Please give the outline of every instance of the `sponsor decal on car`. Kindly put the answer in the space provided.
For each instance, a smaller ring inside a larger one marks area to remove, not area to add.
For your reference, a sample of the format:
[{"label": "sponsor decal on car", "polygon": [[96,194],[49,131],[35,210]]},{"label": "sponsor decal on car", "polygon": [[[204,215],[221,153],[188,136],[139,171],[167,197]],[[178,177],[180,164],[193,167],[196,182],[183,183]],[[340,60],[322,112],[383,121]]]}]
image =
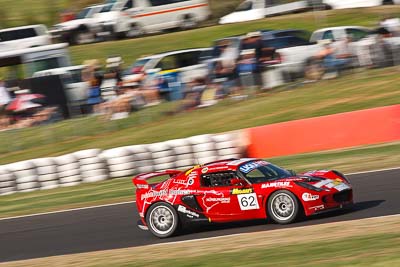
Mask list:
[{"label": "sponsor decal on car", "polygon": [[246,194],[253,193],[253,188],[245,188],[243,189],[235,188],[231,190],[231,194],[234,195]]},{"label": "sponsor decal on car", "polygon": [[177,184],[179,184],[184,186],[187,187],[191,185],[193,185],[194,181],[194,179],[193,178],[189,178],[185,180],[178,179],[173,181],[175,182],[172,183]]},{"label": "sponsor decal on car", "polygon": [[309,193],[303,193],[302,195],[302,199],[305,201],[314,201],[319,199],[319,195],[313,195]]},{"label": "sponsor decal on car", "polygon": [[321,181],[313,185],[314,186],[318,188],[320,188],[325,187],[330,189],[333,188],[339,191],[342,191],[350,188],[350,186],[342,182],[342,180],[338,179],[334,180],[328,179]]},{"label": "sponsor decal on car", "polygon": [[291,187],[290,184],[290,182],[273,182],[271,183],[262,184],[261,187],[262,188],[268,188],[285,187]]},{"label": "sponsor decal on car", "polygon": [[250,193],[248,194],[243,194],[237,195],[238,200],[240,207],[241,210],[250,210],[259,209],[259,206],[257,198],[256,193]]},{"label": "sponsor decal on car", "polygon": [[158,197],[172,196],[181,195],[188,195],[196,192],[195,190],[183,189],[169,189],[171,190],[151,191],[146,193],[142,195],[141,196],[142,201],[144,199]]},{"label": "sponsor decal on car", "polygon": [[210,197],[206,198],[206,201],[209,202],[215,202],[226,203],[230,203],[230,197]]},{"label": "sponsor decal on car", "polygon": [[208,167],[203,167],[205,168],[202,168],[201,172],[203,173],[203,174],[208,172]]},{"label": "sponsor decal on car", "polygon": [[257,168],[261,166],[264,166],[268,164],[267,162],[263,161],[256,161],[254,162],[250,162],[243,165],[239,168],[240,171],[244,173],[248,173]]},{"label": "sponsor decal on car", "polygon": [[309,207],[309,209],[312,209],[316,211],[318,210],[322,210],[326,207],[323,205],[319,205],[317,206]]},{"label": "sponsor decal on car", "polygon": [[138,184],[135,186],[139,189],[148,189],[149,188],[148,184]]},{"label": "sponsor decal on car", "polygon": [[214,190],[210,191],[208,191],[204,192],[202,199],[203,204],[206,209],[206,212],[208,212],[215,206],[221,204],[229,204],[230,202],[230,197],[226,197],[222,192],[218,192]]},{"label": "sponsor decal on car", "polygon": [[193,217],[199,218],[200,216],[199,214],[190,210],[189,210],[185,207],[181,205],[179,205],[177,210],[182,213],[187,214],[185,215],[189,218],[195,218]]}]

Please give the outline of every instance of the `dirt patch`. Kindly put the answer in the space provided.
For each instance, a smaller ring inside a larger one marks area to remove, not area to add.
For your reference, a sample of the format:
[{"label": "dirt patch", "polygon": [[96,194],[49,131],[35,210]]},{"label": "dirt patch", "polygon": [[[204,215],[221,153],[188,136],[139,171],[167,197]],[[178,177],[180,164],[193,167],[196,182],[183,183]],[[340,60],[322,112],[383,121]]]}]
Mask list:
[{"label": "dirt patch", "polygon": [[[108,266],[119,265],[129,262],[144,262],[149,259],[149,254],[154,259],[160,260],[165,259],[171,259],[200,256],[212,253],[232,252],[239,251],[244,249],[262,247],[275,247],[285,245],[303,244],[313,242],[336,240],[347,238],[358,237],[370,234],[381,234],[400,233],[400,215],[394,215],[385,217],[371,218],[353,221],[331,223],[311,226],[298,227],[289,229],[285,229],[218,237],[208,239],[187,241],[168,244],[161,244],[130,248],[103,251],[51,257],[38,259],[19,261],[0,264],[0,266],[8,266],[12,267],[23,266],[39,267],[44,266],[72,266],[70,267],[101,265]],[[235,244],[234,249],[232,244]]]}]

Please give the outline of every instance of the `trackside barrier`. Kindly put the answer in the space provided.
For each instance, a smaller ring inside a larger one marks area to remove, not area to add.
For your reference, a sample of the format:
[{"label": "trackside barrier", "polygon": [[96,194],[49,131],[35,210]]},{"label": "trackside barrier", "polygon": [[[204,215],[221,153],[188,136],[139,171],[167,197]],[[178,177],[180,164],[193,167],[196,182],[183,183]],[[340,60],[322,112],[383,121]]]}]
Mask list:
[{"label": "trackside barrier", "polygon": [[247,151],[249,157],[264,158],[327,150],[395,141],[400,140],[400,105],[390,106],[370,109],[299,120],[280,123],[257,127],[246,129],[249,143]]},{"label": "trackside barrier", "polygon": [[242,157],[245,150],[245,145],[240,131],[221,134],[193,136],[188,138],[172,140],[151,144],[137,145],[114,148],[106,150],[94,149],[83,150],[56,157],[41,158],[18,162],[0,166],[0,195],[5,195],[17,192],[28,192],[36,190],[43,190],[77,185],[81,183],[97,182],[110,179],[130,176],[141,173],[174,168],[185,169],[199,163],[202,164],[221,159]]}]

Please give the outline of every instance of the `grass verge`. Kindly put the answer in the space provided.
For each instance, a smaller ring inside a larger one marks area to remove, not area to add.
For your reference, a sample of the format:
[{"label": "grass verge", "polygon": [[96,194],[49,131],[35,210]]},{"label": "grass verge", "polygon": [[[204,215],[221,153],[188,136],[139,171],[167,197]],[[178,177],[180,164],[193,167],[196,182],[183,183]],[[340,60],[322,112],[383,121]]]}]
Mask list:
[{"label": "grass verge", "polygon": [[[44,212],[98,205],[129,201],[135,200],[135,190],[129,177],[96,183],[79,185],[74,187],[32,192],[30,193],[17,193],[12,195],[0,197],[0,218]],[[340,150],[313,153],[269,159],[272,162],[286,168],[301,171],[317,169],[335,169],[345,172],[365,171],[399,166],[400,158],[400,142],[391,143]]]},{"label": "grass verge", "polygon": [[156,267],[167,266],[219,266],[223,267],[238,266],[398,266],[400,262],[400,217],[396,216],[374,218],[285,229],[220,237],[206,240],[195,240],[183,243],[154,245],[139,247],[52,257],[1,264],[0,265],[13,267],[22,266],[36,267],[41,266],[94,266],[98,267],[107,266],[152,266]]},{"label": "grass verge", "polygon": [[105,121],[98,117],[87,117],[78,119],[68,120],[51,125],[4,132],[0,132],[0,164],[41,157],[54,156],[89,148],[100,148],[105,149],[119,146],[149,143],[207,133],[215,133],[268,124],[370,108],[396,104],[400,103],[400,90],[398,90],[398,68],[388,68],[377,70],[371,70],[364,73],[352,73],[335,80],[326,80],[318,83],[305,85],[294,89],[282,88],[276,89],[261,96],[241,102],[230,100],[226,100],[210,108],[197,110],[173,116],[166,116],[165,111],[173,109],[178,103],[167,103],[131,114],[129,118],[117,121]]}]

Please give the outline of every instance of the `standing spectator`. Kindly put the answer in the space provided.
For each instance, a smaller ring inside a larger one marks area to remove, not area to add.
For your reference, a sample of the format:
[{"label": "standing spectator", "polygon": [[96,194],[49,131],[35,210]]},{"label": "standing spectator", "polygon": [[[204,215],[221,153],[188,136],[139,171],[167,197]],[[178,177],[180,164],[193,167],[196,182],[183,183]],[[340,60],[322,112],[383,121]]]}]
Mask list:
[{"label": "standing spectator", "polygon": [[101,71],[101,67],[98,60],[94,59],[96,60],[88,60],[83,63],[87,66],[86,68],[82,73],[82,80],[88,82],[89,82],[90,86],[88,94],[87,106],[86,113],[92,113],[94,105],[96,105],[102,102],[101,91],[100,87],[102,83],[104,76],[102,72]]},{"label": "standing spectator", "polygon": [[232,91],[236,91],[236,85],[237,87],[236,81],[237,77],[236,72],[236,56],[237,54],[234,48],[230,46],[230,40],[223,40],[220,46],[221,51],[221,55],[215,65],[214,72],[215,81],[223,86],[218,90],[217,96],[220,98],[230,94]]},{"label": "standing spectator", "polygon": [[237,71],[239,75],[240,82],[242,91],[243,90],[247,90],[251,96],[254,94],[254,88],[256,84],[254,79],[257,67],[257,62],[255,56],[255,50],[253,49],[248,49],[246,50],[242,50],[240,56],[240,58],[237,64]]},{"label": "standing spectator", "polygon": [[2,78],[0,76],[0,112],[2,111],[11,100],[11,98],[5,86],[5,84]]},{"label": "standing spectator", "polygon": [[263,86],[262,85],[261,71],[262,63],[261,61],[262,59],[263,50],[262,52],[263,45],[262,43],[261,32],[257,31],[255,32],[251,32],[247,33],[241,44],[240,51],[250,50],[250,49],[254,50],[253,57],[256,63],[256,68],[253,73],[255,81],[255,84],[259,87]]}]

